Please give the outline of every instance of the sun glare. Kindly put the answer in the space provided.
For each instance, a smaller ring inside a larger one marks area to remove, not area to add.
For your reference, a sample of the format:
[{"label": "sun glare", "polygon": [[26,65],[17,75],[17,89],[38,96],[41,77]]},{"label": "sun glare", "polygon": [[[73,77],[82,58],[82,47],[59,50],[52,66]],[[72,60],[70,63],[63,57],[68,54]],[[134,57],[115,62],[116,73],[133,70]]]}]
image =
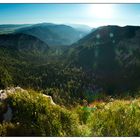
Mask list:
[{"label": "sun glare", "polygon": [[109,18],[111,18],[113,15],[113,6],[110,4],[92,4],[94,5],[90,5],[88,8],[88,14],[91,16],[93,16],[97,18],[106,18],[104,19]]}]

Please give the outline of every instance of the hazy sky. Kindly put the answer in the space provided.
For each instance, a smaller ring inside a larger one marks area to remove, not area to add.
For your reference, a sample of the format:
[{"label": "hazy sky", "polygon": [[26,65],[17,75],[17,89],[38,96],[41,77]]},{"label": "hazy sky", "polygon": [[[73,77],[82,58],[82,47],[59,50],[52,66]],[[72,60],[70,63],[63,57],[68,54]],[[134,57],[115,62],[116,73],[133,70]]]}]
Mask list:
[{"label": "hazy sky", "polygon": [[140,25],[140,4],[0,4],[0,24],[9,24],[36,23],[44,22],[61,23],[69,23],[86,24],[95,27],[103,25],[118,25],[122,26],[127,25]]}]

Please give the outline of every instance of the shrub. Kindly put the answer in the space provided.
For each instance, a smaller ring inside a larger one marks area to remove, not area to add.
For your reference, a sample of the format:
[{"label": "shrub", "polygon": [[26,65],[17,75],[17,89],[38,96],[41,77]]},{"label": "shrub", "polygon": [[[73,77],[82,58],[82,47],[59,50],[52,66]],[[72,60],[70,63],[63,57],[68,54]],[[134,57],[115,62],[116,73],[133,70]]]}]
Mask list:
[{"label": "shrub", "polygon": [[90,118],[92,114],[92,112],[90,108],[88,107],[84,107],[78,106],[75,110],[76,114],[77,113],[81,124],[86,124],[87,122]]},{"label": "shrub", "polygon": [[[50,104],[48,99],[44,97],[43,97],[41,93],[37,93],[33,91],[29,91],[31,92],[26,92],[20,93],[22,92],[16,92],[15,94],[11,94],[8,99],[8,101],[13,111],[13,116],[14,116],[12,120],[14,123],[19,122],[22,124],[28,124],[28,126],[34,126],[38,131],[39,129],[39,135],[46,136],[73,136],[80,135],[79,132],[78,126],[79,124],[78,116],[70,111],[69,111],[66,109],[56,105],[52,105]],[[34,135],[36,134],[32,134],[30,135]]]},{"label": "shrub", "polygon": [[32,125],[32,126],[25,124],[16,123],[6,122],[2,122],[4,123],[0,124],[0,136],[34,136],[32,135],[37,136],[41,135],[40,134],[39,128],[38,130],[35,126]]},{"label": "shrub", "polygon": [[116,102],[111,102],[106,105],[105,105],[104,109],[98,110],[93,113],[91,118],[88,122],[92,130],[92,136],[140,136],[140,122],[139,124],[140,111],[137,106],[136,103],[131,103],[129,104],[124,101],[114,101]]}]

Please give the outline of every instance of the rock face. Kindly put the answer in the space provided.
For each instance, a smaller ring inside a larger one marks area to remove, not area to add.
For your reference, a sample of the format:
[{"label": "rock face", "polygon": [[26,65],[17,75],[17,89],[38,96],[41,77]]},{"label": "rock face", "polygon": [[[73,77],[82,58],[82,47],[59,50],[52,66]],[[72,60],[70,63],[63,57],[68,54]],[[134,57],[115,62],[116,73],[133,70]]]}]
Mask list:
[{"label": "rock face", "polygon": [[[3,110],[5,111],[0,111],[0,121],[4,121],[8,122],[11,121],[13,115],[12,110],[12,108],[8,105],[10,104],[7,104],[6,100],[9,94],[13,94],[17,92],[15,91],[20,91],[20,93],[27,92],[29,91],[23,89],[20,87],[10,87],[12,88],[8,88],[4,90],[0,90],[0,103],[5,103],[5,106]],[[50,104],[55,105],[56,105],[53,101],[51,96],[46,95],[42,94],[43,96],[44,97],[49,99],[50,103]]]}]

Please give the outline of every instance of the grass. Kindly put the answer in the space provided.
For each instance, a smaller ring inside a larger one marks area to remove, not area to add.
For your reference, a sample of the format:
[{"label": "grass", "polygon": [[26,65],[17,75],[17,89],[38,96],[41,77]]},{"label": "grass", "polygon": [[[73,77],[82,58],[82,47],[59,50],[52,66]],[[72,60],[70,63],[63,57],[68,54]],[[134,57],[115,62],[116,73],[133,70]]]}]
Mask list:
[{"label": "grass", "polygon": [[92,136],[140,136],[140,99],[135,99],[131,101],[121,100],[115,100],[106,104],[101,103],[97,110],[92,114],[90,119],[89,120],[89,124],[92,132]]},{"label": "grass", "polygon": [[102,101],[96,101],[89,105],[91,106],[82,107],[84,106],[78,106],[70,110],[60,106],[56,105],[51,105],[48,99],[42,96],[42,93],[38,93],[34,91],[22,92],[19,91],[14,94],[9,95],[7,102],[12,107],[13,113],[13,118],[11,122],[2,122],[0,125],[0,135],[3,136],[140,136],[140,98],[134,98],[127,100],[119,99],[107,101],[108,102]]},{"label": "grass", "polygon": [[80,110],[80,107],[75,110],[79,115],[80,121],[81,123],[87,125],[90,132],[90,135],[88,136],[140,136],[140,98],[136,99],[130,100],[115,100],[108,102],[97,102],[97,101],[93,103],[88,107],[87,106],[84,110],[82,107]]}]

